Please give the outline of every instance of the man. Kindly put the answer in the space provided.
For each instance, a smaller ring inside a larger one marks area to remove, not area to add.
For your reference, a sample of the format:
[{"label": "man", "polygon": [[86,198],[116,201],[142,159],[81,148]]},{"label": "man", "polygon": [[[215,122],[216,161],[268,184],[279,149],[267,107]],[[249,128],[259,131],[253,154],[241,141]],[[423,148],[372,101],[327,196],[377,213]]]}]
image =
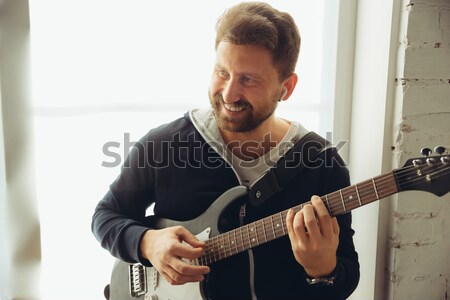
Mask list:
[{"label": "man", "polygon": [[353,245],[350,212],[332,219],[322,200],[315,195],[324,195],[349,185],[348,170],[339,164],[328,164],[329,160],[342,162],[335,151],[328,151],[328,157],[320,157],[327,163],[315,168],[306,168],[298,174],[278,193],[260,205],[253,205],[245,201],[231,206],[222,216],[227,230],[260,219],[310,200],[311,204],[306,205],[296,214],[290,209],[285,221],[288,235],[210,265],[192,265],[181,259],[197,259],[204,253],[206,244],[196,238],[192,232],[182,226],[172,226],[162,229],[148,228],[144,212],[153,202],[155,216],[181,221],[191,220],[204,213],[218,197],[230,188],[240,185],[252,186],[257,180],[280,160],[307,132],[299,123],[278,118],[274,113],[279,102],[289,99],[297,83],[297,76],[294,71],[300,48],[300,35],[291,16],[264,3],[241,3],[227,10],[217,23],[216,58],[209,91],[212,109],[191,111],[181,118],[152,130],[135,145],[122,168],[121,173],[97,207],[93,217],[93,232],[102,245],[116,257],[127,262],[139,262],[146,266],[153,266],[166,281],[174,286],[192,282],[203,282],[205,297],[212,299],[345,299],[353,292],[359,280],[359,268],[358,257]]}]

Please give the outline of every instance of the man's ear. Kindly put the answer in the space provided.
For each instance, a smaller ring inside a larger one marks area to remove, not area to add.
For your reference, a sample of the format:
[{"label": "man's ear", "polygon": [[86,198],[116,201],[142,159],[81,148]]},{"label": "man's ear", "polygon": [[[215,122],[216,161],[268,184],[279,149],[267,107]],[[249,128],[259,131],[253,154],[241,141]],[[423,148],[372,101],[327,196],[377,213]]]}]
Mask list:
[{"label": "man's ear", "polygon": [[286,95],[288,91],[286,87],[284,87],[283,93],[281,97],[282,100]]},{"label": "man's ear", "polygon": [[286,79],[285,79],[283,83],[284,87],[285,90],[284,90],[282,95],[281,98],[282,101],[286,100],[290,97],[294,90],[298,81],[298,77],[297,74],[293,73]]}]

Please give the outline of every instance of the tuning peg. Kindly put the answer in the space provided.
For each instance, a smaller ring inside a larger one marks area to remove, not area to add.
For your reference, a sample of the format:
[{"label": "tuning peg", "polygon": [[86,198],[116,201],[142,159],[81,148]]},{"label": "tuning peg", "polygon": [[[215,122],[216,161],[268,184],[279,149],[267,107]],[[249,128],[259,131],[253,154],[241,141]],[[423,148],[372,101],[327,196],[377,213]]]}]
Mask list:
[{"label": "tuning peg", "polygon": [[425,156],[429,156],[432,152],[432,150],[428,148],[422,148],[421,150],[421,154]]},{"label": "tuning peg", "polygon": [[436,146],[438,147],[435,147],[434,151],[440,155],[444,154],[446,151],[445,147],[441,146]]},{"label": "tuning peg", "polygon": [[442,156],[441,159],[442,164],[444,165],[448,165],[450,162],[450,158],[447,156]]}]

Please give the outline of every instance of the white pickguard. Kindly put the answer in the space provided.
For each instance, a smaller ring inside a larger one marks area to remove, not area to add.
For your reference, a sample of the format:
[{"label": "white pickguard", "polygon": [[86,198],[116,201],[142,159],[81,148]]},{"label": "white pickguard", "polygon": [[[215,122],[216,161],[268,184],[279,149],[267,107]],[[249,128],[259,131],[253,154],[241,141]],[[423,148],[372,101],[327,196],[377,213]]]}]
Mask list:
[{"label": "white pickguard", "polygon": [[[199,283],[188,283],[181,285],[172,285],[165,280],[163,276],[161,276],[155,268],[151,267],[147,269],[147,292],[145,295],[145,300],[202,300],[202,297]],[[210,227],[195,236],[201,241],[206,241],[209,237],[211,231]],[[187,262],[194,265],[197,264],[197,261],[185,260]]]}]

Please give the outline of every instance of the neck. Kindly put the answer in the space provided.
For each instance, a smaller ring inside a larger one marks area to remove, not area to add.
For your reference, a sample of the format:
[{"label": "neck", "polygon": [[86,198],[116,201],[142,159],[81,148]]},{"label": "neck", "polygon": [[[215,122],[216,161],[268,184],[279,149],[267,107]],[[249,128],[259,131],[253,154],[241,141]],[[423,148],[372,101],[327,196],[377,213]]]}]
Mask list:
[{"label": "neck", "polygon": [[221,129],[220,130],[223,139],[229,150],[235,155],[242,159],[247,160],[258,158],[268,152],[275,147],[276,147],[286,134],[291,124],[287,121],[276,117],[269,119],[254,130],[249,132],[233,132]]}]

